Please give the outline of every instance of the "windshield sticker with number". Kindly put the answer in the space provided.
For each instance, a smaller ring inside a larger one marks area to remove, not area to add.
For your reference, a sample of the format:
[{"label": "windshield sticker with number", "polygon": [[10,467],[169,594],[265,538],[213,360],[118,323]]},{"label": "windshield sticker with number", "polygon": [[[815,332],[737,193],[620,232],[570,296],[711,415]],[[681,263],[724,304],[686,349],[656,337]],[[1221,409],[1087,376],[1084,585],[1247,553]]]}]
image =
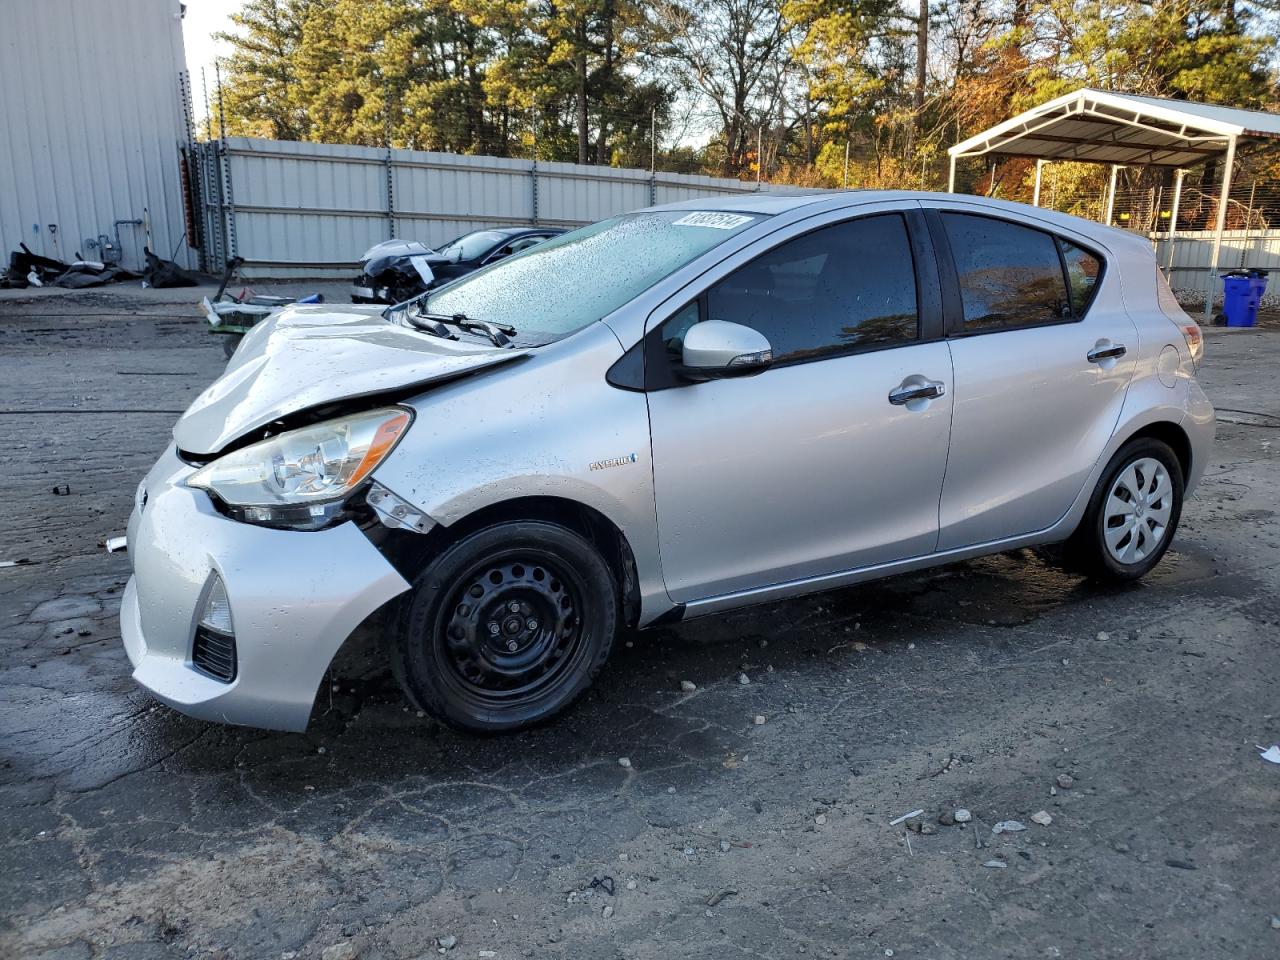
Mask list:
[{"label": "windshield sticker with number", "polygon": [[732,230],[752,221],[753,217],[721,212],[697,212],[688,214],[674,221],[674,225],[705,227],[723,230]]}]

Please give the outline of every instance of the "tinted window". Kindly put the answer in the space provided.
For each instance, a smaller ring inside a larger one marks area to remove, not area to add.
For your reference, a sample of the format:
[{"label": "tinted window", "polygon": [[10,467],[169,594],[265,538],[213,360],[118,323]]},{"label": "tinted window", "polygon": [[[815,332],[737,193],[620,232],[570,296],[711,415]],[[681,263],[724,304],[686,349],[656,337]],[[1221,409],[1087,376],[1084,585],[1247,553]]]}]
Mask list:
[{"label": "tinted window", "polygon": [[503,240],[508,235],[495,231],[477,231],[460,237],[441,248],[438,252],[447,256],[457,255],[460,260],[469,260],[480,256]]},{"label": "tinted window", "polygon": [[1075,316],[1083,316],[1093,298],[1101,274],[1102,264],[1098,257],[1066,241],[1059,238],[1058,242],[1061,249],[1066,270],[1071,303]]},{"label": "tinted window", "polygon": [[[704,319],[726,320],[755,328],[769,339],[777,362],[815,359],[861,347],[906,342],[918,337],[917,300],[912,256],[903,218],[895,214],[868,217],[823,228],[782,244],[724,279],[707,291]],[[662,336],[672,347],[695,318],[685,309],[670,320]]]},{"label": "tinted window", "polygon": [[942,216],[959,277],[966,332],[1023,327],[1070,319],[1071,313],[1062,268],[1054,238],[1043,232],[992,218],[943,212]]}]

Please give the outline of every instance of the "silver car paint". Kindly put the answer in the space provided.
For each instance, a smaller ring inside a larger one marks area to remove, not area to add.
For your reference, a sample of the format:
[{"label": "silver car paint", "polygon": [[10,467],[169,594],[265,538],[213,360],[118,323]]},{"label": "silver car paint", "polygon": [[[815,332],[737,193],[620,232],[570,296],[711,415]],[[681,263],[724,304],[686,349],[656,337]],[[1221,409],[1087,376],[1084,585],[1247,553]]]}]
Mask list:
[{"label": "silver car paint", "polygon": [[[380,606],[409,586],[354,525],[347,524],[315,533],[284,531],[238,523],[219,514],[204,493],[183,483],[194,470],[178,458],[172,445],[142,483],[128,531],[129,550],[134,572],[122,600],[121,623],[123,641],[137,681],[170,706],[199,718],[286,730],[305,730],[319,684],[334,655],[353,630]],[[211,577],[215,572],[223,579],[232,608],[239,664],[237,678],[227,685],[191,668],[191,639]]]},{"label": "silver car paint", "polygon": [[388,323],[381,316],[382,307],[345,306],[340,308],[292,305],[249,330],[223,374],[194,400],[173,430],[177,447],[190,454],[208,455],[221,451],[228,443],[287,414],[337,400],[345,400],[448,379],[485,366],[508,362],[522,355],[523,351],[498,349],[489,345],[428,337],[407,328]]},{"label": "silver car paint", "polygon": [[[946,198],[945,204],[1041,224],[1102,251],[1109,262],[1103,302],[1133,323],[1070,324],[1088,339],[1094,332],[1123,335],[1130,353],[1110,371],[1090,369],[1067,325],[902,347],[643,395],[609,386],[604,372],[651,327],[761,250],[821,223],[885,209],[940,202],[937,195],[871,192],[687,202],[670,207],[774,213],[683,267],[603,320],[553,344],[525,351],[515,362],[435,384],[410,401],[417,420],[374,479],[442,525],[450,525],[487,506],[531,496],[559,498],[595,508],[622,531],[635,557],[644,625],[684,601],[688,615],[719,611],[996,551],[1062,539],[1074,529],[1108,460],[1135,431],[1153,423],[1181,423],[1194,449],[1188,493],[1202,474],[1214,427],[1213,411],[1196,382],[1182,333],[1155,305],[1153,255],[1142,239],[1066,216],[982,198]],[[186,466],[166,458],[147,481],[162,509],[148,505],[130,524],[137,575],[124,620],[130,656],[142,650],[138,679],[178,708],[217,719],[297,729],[330,657],[357,622],[407,585],[350,524],[319,533],[288,533],[234,523],[218,515],[201,493],[181,486]],[[174,431],[183,448],[210,452],[292,410],[389,386],[411,386],[485,365],[497,351],[466,341],[466,360],[409,330],[386,337],[368,313],[358,322],[319,308],[302,320],[317,328],[258,365],[254,390],[219,386]],[[194,586],[214,567],[233,570],[228,586],[242,659],[241,678],[215,695],[193,690],[185,660],[199,597]],[[1041,417],[1039,433],[1064,424],[1040,404],[1063,404],[1056,378],[1017,368],[1033,356],[1057,358],[1058,338],[1069,339],[1058,370],[1080,362],[1079,383],[1105,387],[1105,398],[1085,405],[1102,423],[1075,426],[1076,441],[1058,444],[1020,426],[1027,410]],[[994,417],[987,432],[1013,438],[999,454],[1015,468],[1017,488],[948,441],[950,419],[965,403]],[[945,381],[948,393],[915,412],[887,404],[886,392],[914,373]],[[282,571],[281,560],[301,562],[323,542],[325,555],[343,553],[313,588]],[[956,376],[961,369],[998,371],[1004,404]],[[251,332],[230,371],[255,362],[274,327]],[[808,396],[783,403],[802,420],[766,415],[763,392]],[[1170,387],[1160,381],[1160,356],[1170,346],[1182,358]],[[288,637],[271,652],[249,654],[248,645],[264,637]],[[324,324],[352,325],[324,349]],[[1020,349],[1010,340],[1046,332],[1044,343]],[[398,363],[397,346],[412,337],[412,360]],[[273,678],[247,677],[270,663],[281,671]],[[176,584],[166,584],[165,564],[177,565]],[[301,651],[308,668],[300,672],[290,654]],[[1017,443],[1040,443],[1021,459]]]}]

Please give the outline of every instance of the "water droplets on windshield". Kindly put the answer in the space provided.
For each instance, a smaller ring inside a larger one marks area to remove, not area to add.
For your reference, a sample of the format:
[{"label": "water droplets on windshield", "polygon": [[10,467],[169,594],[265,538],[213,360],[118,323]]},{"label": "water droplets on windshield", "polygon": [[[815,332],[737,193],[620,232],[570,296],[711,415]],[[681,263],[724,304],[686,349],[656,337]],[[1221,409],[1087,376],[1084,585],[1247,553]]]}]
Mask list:
[{"label": "water droplets on windshield", "polygon": [[512,325],[521,332],[521,341],[552,341],[603,317],[694,258],[761,219],[760,215],[747,216],[734,228],[676,224],[690,213],[683,210],[631,214],[606,220],[550,240],[470,276],[427,299],[428,311],[441,314],[463,313],[471,318]]}]

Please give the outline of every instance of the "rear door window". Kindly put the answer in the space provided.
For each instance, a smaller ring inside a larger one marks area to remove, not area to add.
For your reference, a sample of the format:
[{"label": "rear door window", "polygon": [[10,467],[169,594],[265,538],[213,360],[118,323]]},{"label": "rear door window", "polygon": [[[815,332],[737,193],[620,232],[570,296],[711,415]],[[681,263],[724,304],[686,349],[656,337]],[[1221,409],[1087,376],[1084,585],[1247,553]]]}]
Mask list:
[{"label": "rear door window", "polygon": [[1048,233],[990,217],[946,212],[941,214],[957,271],[963,308],[963,334],[1034,326],[1071,320],[1073,316],[1056,239]]}]

